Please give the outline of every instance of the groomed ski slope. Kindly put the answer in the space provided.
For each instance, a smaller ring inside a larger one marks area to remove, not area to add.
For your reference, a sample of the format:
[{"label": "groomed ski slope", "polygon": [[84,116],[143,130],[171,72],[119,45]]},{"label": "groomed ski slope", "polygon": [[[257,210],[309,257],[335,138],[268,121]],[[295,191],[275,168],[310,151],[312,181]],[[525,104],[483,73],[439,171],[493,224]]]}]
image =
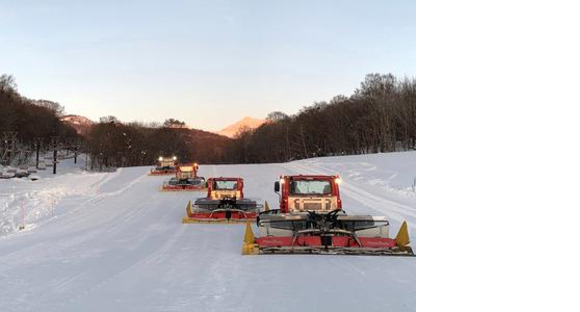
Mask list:
[{"label": "groomed ski slope", "polygon": [[[415,258],[401,257],[279,255],[255,256],[241,256],[244,225],[221,225],[181,224],[187,201],[203,194],[199,192],[168,193],[157,191],[162,182],[169,177],[147,177],[148,167],[123,168],[114,173],[85,173],[68,164],[68,173],[36,181],[14,180],[0,181],[0,206],[2,231],[0,236],[0,311],[415,311]],[[415,152],[319,158],[280,164],[238,165],[200,165],[201,176],[242,176],[245,180],[245,195],[276,206],[278,197],[273,191],[273,183],[280,174],[340,174],[343,179],[341,193],[344,209],[350,214],[387,215],[391,222],[391,235],[395,235],[402,220],[408,221],[412,243],[415,248],[415,194],[412,187],[415,176]],[[23,211],[27,226],[22,232],[15,229]]]}]

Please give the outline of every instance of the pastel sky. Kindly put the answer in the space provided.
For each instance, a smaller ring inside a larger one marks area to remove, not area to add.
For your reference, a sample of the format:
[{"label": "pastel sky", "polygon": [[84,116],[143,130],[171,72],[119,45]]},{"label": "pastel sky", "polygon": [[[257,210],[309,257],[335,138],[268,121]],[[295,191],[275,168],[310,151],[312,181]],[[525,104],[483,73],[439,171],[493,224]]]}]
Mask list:
[{"label": "pastel sky", "polygon": [[246,116],[263,118],[270,112],[278,110],[293,114],[316,101],[330,100],[333,96],[341,94],[350,95],[368,73],[392,73],[398,76],[415,76],[415,1],[241,1],[152,1],[146,0],[120,1],[37,0],[0,0],[0,73],[13,74],[20,93],[30,98],[54,100],[64,105],[67,113],[80,114],[95,120],[102,116],[113,115],[124,121],[162,121],[168,118],[184,120],[190,126],[211,131],[218,130]]}]

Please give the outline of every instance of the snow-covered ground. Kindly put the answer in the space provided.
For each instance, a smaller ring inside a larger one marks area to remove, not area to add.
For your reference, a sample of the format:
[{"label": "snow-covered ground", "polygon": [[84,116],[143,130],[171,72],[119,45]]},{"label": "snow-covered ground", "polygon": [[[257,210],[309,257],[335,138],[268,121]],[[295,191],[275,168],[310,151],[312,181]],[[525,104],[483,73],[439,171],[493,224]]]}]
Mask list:
[{"label": "snow-covered ground", "polygon": [[[72,159],[62,162],[62,173],[54,176],[44,173],[41,180],[0,180],[0,311],[385,311],[415,311],[415,258],[401,257],[288,255],[241,256],[244,225],[223,225],[181,224],[188,200],[203,195],[198,192],[157,192],[165,177],[147,176],[148,167],[123,168],[113,173],[86,173],[72,165]],[[391,222],[393,236],[403,220],[408,222],[412,243],[415,248],[415,194],[412,188],[415,176],[415,152],[319,158],[280,164],[242,165],[200,165],[200,174],[204,176],[242,176],[245,180],[246,197],[268,201],[271,206],[276,206],[278,197],[273,191],[273,183],[280,174],[340,174],[344,181],[341,185],[343,208],[350,214],[387,215]],[[17,230],[23,218],[26,225],[25,230]]]}]

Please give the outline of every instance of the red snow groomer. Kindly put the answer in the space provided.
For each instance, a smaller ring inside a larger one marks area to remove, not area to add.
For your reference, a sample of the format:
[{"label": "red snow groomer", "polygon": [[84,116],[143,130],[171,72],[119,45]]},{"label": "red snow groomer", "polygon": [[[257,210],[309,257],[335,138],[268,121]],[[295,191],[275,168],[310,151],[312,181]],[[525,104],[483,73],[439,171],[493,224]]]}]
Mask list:
[{"label": "red snow groomer", "polygon": [[176,162],[177,158],[178,157],[175,156],[171,157],[159,157],[157,166],[153,169],[150,170],[149,175],[153,176],[162,175],[170,175],[175,174],[177,170],[176,167]]},{"label": "red snow groomer", "polygon": [[297,175],[293,176],[281,176],[279,181],[275,182],[274,189],[280,196],[280,208],[275,210],[268,210],[260,213],[257,220],[260,235],[256,238],[248,221],[241,254],[247,255],[266,254],[334,254],[357,255],[397,255],[414,256],[413,250],[409,245],[409,238],[406,222],[402,224],[396,237],[388,238],[389,223],[385,216],[355,215],[348,215],[343,211],[339,191],[340,178],[336,176],[310,175]]},{"label": "red snow groomer", "polygon": [[162,186],[161,191],[196,191],[201,190],[205,188],[205,178],[197,176],[198,166],[197,162],[192,164],[185,164],[177,166],[176,176],[171,178],[169,181],[165,181]]},{"label": "red snow groomer", "polygon": [[217,178],[211,178],[207,180],[208,191],[206,197],[202,198],[198,198],[192,207],[190,200],[186,208],[187,216],[183,217],[182,223],[242,223],[250,220],[255,221],[259,211],[262,206],[258,205],[256,201],[245,198],[243,191],[243,179],[238,177],[221,177]]}]

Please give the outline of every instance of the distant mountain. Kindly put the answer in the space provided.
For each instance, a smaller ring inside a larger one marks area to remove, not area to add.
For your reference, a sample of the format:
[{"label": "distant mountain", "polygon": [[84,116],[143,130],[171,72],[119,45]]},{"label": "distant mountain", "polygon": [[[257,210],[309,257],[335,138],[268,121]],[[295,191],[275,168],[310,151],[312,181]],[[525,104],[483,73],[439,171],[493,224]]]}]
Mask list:
[{"label": "distant mountain", "polygon": [[231,138],[236,136],[239,132],[245,129],[254,129],[260,126],[265,123],[265,120],[261,119],[254,118],[246,116],[241,120],[233,124],[228,126],[221,130],[215,133]]},{"label": "distant mountain", "polygon": [[[249,117],[246,116],[239,121],[219,131],[214,133],[187,127],[185,124],[181,125],[167,125],[164,127],[171,128],[184,129],[191,130],[191,136],[203,142],[208,141],[218,135],[233,138],[241,131],[245,129],[254,129],[262,125],[266,120]],[[60,117],[61,121],[69,125],[75,129],[80,136],[87,136],[93,126],[98,123],[83,116],[72,114]]]},{"label": "distant mountain", "polygon": [[78,134],[82,136],[86,136],[89,132],[91,128],[91,127],[96,123],[91,120],[83,116],[70,114],[72,115],[67,115],[60,117],[60,120],[65,123],[71,126],[76,130]]}]

